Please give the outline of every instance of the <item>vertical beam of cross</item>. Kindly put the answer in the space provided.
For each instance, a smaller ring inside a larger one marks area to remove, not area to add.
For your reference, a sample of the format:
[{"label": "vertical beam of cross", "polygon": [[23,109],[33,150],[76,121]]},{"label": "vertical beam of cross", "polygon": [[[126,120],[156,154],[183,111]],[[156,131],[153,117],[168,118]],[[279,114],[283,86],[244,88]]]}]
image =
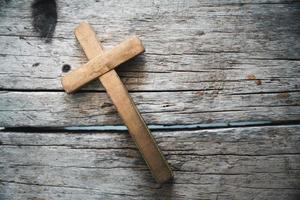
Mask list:
[{"label": "vertical beam of cross", "polygon": [[[162,183],[170,180],[173,176],[172,172],[168,164],[156,143],[156,142],[139,112],[135,104],[129,94],[127,89],[120,79],[118,75],[115,70],[111,70],[98,78],[106,90],[112,101],[116,107],[121,117],[128,129],[133,139],[147,164],[151,172],[155,179],[158,183]],[[75,35],[77,39],[82,47],[88,59],[90,60],[99,55],[104,53],[103,49],[101,45],[98,41],[95,33],[91,27],[88,23],[82,22],[75,30]]]}]

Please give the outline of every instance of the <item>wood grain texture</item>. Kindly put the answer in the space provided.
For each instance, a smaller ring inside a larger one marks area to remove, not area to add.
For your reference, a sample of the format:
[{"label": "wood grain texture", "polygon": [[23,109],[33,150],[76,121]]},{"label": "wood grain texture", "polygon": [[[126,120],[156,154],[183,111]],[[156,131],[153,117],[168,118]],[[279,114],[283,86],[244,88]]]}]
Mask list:
[{"label": "wood grain texture", "polygon": [[282,200],[280,199],[297,200],[300,194],[300,125],[292,126],[255,127],[241,128],[212,129],[191,131],[153,132],[155,138],[168,159],[175,173],[174,183],[161,186],[156,185],[129,135],[125,132],[99,133],[41,133],[1,132],[0,160],[0,199],[92,199],[102,198],[111,199],[230,199],[247,200],[252,198]]},{"label": "wood grain texture", "polygon": [[[116,112],[109,107],[101,111],[83,111],[94,109],[92,101],[78,109],[82,96],[96,96],[95,91],[105,91],[97,81],[82,89],[89,94],[81,94],[70,104],[69,98],[59,93],[62,89],[60,79],[63,75],[61,68],[63,64],[69,64],[74,68],[88,62],[72,33],[75,26],[82,20],[89,20],[96,31],[105,47],[109,49],[121,42],[124,35],[136,34],[141,38],[147,50],[145,54],[124,65],[117,71],[128,90],[134,92],[134,97],[146,119],[147,123],[170,124],[180,123],[184,124],[218,122],[230,122],[239,120],[269,120],[280,121],[299,120],[299,104],[294,100],[299,99],[300,39],[299,35],[300,25],[295,19],[299,18],[299,3],[294,1],[181,1],[167,2],[135,1],[109,2],[81,1],[74,3],[70,1],[58,2],[59,17],[52,43],[44,44],[33,31],[30,24],[30,7],[22,1],[13,1],[1,9],[0,47],[2,47],[0,69],[0,89],[24,92],[24,100],[20,100],[19,92],[1,93],[1,125],[10,126],[28,125],[32,126],[75,125],[121,124],[116,114],[107,114],[107,110]],[[34,107],[23,104],[30,99],[32,94],[40,98],[34,100],[38,108],[42,101],[55,102],[56,106],[48,105],[40,109],[47,110],[43,115],[36,112]],[[10,110],[7,104],[15,99],[17,106]],[[102,102],[110,104],[105,95],[101,93]],[[25,119],[24,123],[14,119]],[[147,98],[145,92],[151,92]],[[26,106],[28,112],[22,111]],[[144,98],[150,101],[145,104]],[[70,110],[65,112],[67,106]],[[38,95],[33,93],[39,91]],[[46,120],[41,122],[41,118]]]},{"label": "wood grain texture", "polygon": [[[276,122],[285,121],[296,121],[300,119],[299,92],[243,94],[224,94],[213,91],[187,91],[185,92],[146,92],[130,93],[133,99],[145,120],[149,124],[162,124],[166,125],[175,124],[221,123],[237,122],[244,121],[255,121],[259,120]],[[71,96],[63,92],[6,92],[4,91],[0,93],[0,126],[8,127],[27,126],[40,127],[44,126],[48,127],[90,125],[114,125],[123,124],[117,113],[117,111],[105,93],[94,92],[84,93],[78,93]]]},{"label": "wood grain texture", "polygon": [[[224,85],[223,89],[247,92],[262,91],[274,91],[299,90],[299,43],[299,23],[294,19],[299,19],[299,3],[288,3],[291,1],[231,1],[227,2],[203,1],[152,2],[148,1],[114,1],[109,3],[92,1],[78,2],[65,1],[58,4],[60,8],[60,20],[57,25],[52,44],[44,44],[31,29],[30,20],[30,10],[27,4],[20,1],[13,1],[6,9],[2,9],[0,36],[1,55],[3,60],[0,65],[1,72],[0,87],[4,89],[17,89],[62,90],[59,80],[62,74],[61,67],[64,63],[68,63],[74,68],[86,62],[81,50],[72,34],[73,29],[80,21],[88,19],[101,37],[105,47],[109,49],[122,41],[124,35],[136,34],[140,36],[147,49],[145,56],[136,60],[129,65],[120,67],[126,72],[119,74],[130,90],[140,91],[149,90],[194,90],[217,89],[220,84]],[[262,81],[260,85],[248,80],[247,76],[252,74]],[[95,83],[88,89],[104,91],[102,87]],[[79,13],[74,15],[74,10]]]},{"label": "wood grain texture", "polygon": [[[60,83],[62,65],[70,64],[72,69],[88,62],[72,33],[74,28],[83,20],[88,20],[95,29],[106,49],[110,49],[122,41],[124,35],[138,35],[147,49],[145,54],[121,66],[118,73],[130,92],[146,122],[152,124],[185,124],[256,121],[263,120],[279,122],[299,122],[300,116],[299,100],[300,32],[299,16],[300,4],[295,0],[235,0],[223,1],[215,0],[141,1],[135,0],[113,1],[58,1],[58,22],[51,43],[45,45],[31,27],[30,3],[23,0],[15,0],[1,6],[0,13],[0,90],[0,126],[15,127],[21,126],[46,127],[81,125],[113,125],[122,123],[101,85],[96,81],[71,98],[63,93]],[[0,161],[0,199],[118,199],[188,199],[241,200],[255,199],[266,200],[298,200],[300,195],[299,125],[282,126],[153,132],[155,137],[175,172],[175,183],[162,186],[156,185],[129,136],[126,132],[96,133],[88,132],[76,133],[68,132],[50,133],[46,130],[42,133],[0,132]]]}]

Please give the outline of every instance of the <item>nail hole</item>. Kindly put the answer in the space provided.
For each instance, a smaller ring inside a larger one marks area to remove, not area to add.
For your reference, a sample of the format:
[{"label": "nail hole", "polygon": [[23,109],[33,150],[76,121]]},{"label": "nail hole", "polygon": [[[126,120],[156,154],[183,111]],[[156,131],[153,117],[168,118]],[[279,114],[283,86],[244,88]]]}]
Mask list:
[{"label": "nail hole", "polygon": [[40,65],[40,63],[36,63],[32,64],[32,67],[36,67]]},{"label": "nail hole", "polygon": [[65,72],[66,72],[70,71],[71,67],[69,64],[64,64],[62,67],[62,71]]}]

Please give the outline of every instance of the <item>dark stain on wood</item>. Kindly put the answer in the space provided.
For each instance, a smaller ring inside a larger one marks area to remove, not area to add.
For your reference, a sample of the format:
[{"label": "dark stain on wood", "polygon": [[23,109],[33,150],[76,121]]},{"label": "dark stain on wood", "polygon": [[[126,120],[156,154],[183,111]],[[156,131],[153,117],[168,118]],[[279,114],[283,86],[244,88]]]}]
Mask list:
[{"label": "dark stain on wood", "polygon": [[287,92],[282,92],[284,93],[279,93],[277,96],[282,99],[285,99],[289,97],[289,93]]},{"label": "dark stain on wood", "polygon": [[34,29],[39,35],[42,38],[44,38],[46,43],[51,42],[51,39],[55,30],[56,25],[57,21],[57,10],[56,1],[54,0],[34,0],[32,4],[31,5],[32,11],[31,9],[32,15],[32,25]]},{"label": "dark stain on wood", "polygon": [[258,80],[255,80],[256,85],[261,85],[262,84],[261,80],[257,79]]},{"label": "dark stain on wood", "polygon": [[32,67],[36,67],[40,65],[40,63],[36,62],[38,63],[34,63],[32,66]]},{"label": "dark stain on wood", "polygon": [[204,92],[202,91],[198,91],[195,93],[199,96],[203,96],[204,94]]},{"label": "dark stain on wood", "polygon": [[249,75],[248,74],[246,78],[248,79],[246,80],[256,80],[256,76],[254,74],[250,74]]},{"label": "dark stain on wood", "polygon": [[107,107],[111,107],[113,105],[111,103],[105,102],[100,106],[102,109],[103,109]]},{"label": "dark stain on wood", "polygon": [[205,34],[203,31],[197,31],[196,34],[197,36],[201,36]]},{"label": "dark stain on wood", "polygon": [[262,82],[259,78],[258,80],[254,74],[248,74],[246,77],[247,80],[254,80],[256,84],[257,85],[261,85],[262,83]]},{"label": "dark stain on wood", "polygon": [[28,200],[44,200],[46,199],[35,197],[29,197]]}]

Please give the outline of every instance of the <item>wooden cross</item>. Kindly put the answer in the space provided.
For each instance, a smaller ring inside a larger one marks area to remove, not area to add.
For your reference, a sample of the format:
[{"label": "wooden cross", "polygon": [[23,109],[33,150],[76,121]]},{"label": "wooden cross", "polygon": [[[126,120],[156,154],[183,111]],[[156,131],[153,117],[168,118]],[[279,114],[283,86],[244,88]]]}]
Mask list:
[{"label": "wooden cross", "polygon": [[106,90],[111,99],[128,129],[142,156],[146,162],[153,176],[158,183],[163,183],[173,178],[172,172],[168,164],[156,143],[156,142],[128,92],[127,89],[120,79],[114,68],[137,55],[144,52],[144,48],[140,40],[136,37],[132,37],[121,43],[111,50],[104,52],[100,42],[98,42],[95,32],[88,23],[82,22],[79,26],[75,28],[75,35],[89,60],[89,62],[65,75],[62,79],[62,83],[63,87],[67,93],[72,93],[94,79],[98,78]]}]

